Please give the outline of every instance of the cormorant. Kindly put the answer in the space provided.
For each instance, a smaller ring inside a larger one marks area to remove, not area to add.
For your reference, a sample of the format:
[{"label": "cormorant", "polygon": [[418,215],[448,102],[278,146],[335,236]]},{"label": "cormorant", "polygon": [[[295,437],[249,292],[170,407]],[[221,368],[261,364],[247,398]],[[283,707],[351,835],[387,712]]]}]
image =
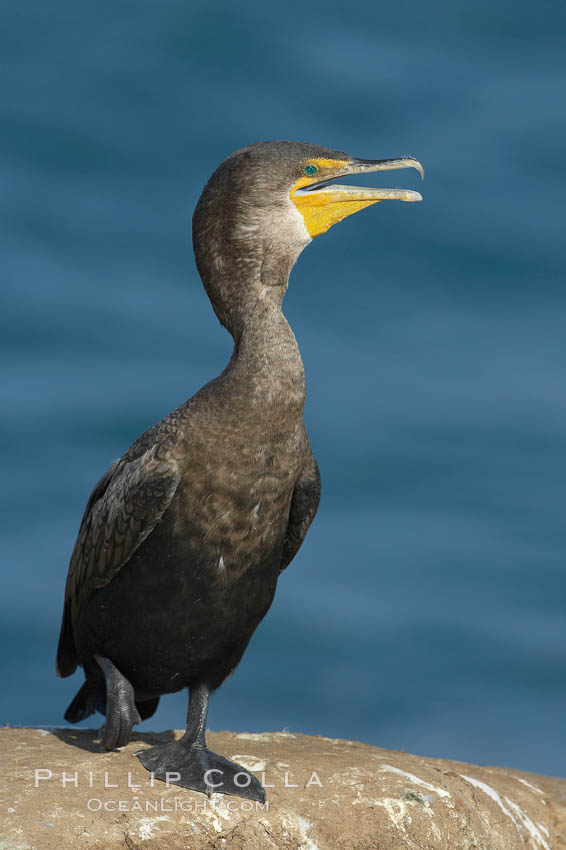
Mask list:
[{"label": "cormorant", "polygon": [[407,190],[352,187],[329,182],[346,175],[409,167],[423,169],[413,157],[369,161],[308,143],[264,142],[248,146],[228,156],[209,179],[193,215],[193,241],[197,267],[217,317],[234,338],[234,352],[225,370],[169,415],[141,435],[98,481],[88,501],[70,562],[57,658],[57,673],[66,678],[81,664],[87,678],[64,715],[68,722],[79,722],[97,710],[106,715],[103,743],[110,750],[128,743],[133,725],[154,714],[161,695],[190,688],[187,729],[182,739],[140,752],[139,759],[155,776],[201,792],[219,791],[265,801],[265,792],[257,779],[240,766],[205,748],[205,732],[209,695],[235,670],[251,637],[272,603],[279,575],[296,555],[318,508],[321,480],[302,419],[305,397],[303,365],[295,338],[281,308],[291,269],[310,240],[353,212],[383,200],[421,201],[419,193]]}]

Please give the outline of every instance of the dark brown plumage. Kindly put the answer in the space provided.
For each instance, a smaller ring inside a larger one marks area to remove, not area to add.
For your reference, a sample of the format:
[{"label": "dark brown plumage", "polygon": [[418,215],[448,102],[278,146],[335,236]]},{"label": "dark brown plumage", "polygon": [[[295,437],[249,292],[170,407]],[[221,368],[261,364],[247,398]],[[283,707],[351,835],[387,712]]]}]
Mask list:
[{"label": "dark brown plumage", "polygon": [[[305,397],[303,366],[295,338],[280,309],[291,269],[311,235],[291,195],[296,185],[304,185],[305,163],[328,163],[332,176],[343,170],[347,155],[310,145],[282,142],[253,145],[228,157],[206,185],[193,217],[193,240],[199,272],[216,313],[235,339],[234,353],[226,369],[179,408],[141,435],[95,486],[85,511],[69,567],[57,663],[59,675],[70,676],[81,663],[87,679],[64,716],[75,723],[98,709],[107,715],[104,742],[109,749],[128,742],[133,724],[155,712],[160,695],[190,687],[188,730],[182,741],[141,753],[140,760],[160,778],[178,771],[178,784],[198,790],[219,790],[262,800],[265,794],[254,776],[205,748],[204,733],[209,693],[220,685],[238,664],[253,632],[271,605],[278,577],[299,550],[318,507],[321,482],[302,419]],[[245,777],[243,787],[236,778],[239,771]]]}]

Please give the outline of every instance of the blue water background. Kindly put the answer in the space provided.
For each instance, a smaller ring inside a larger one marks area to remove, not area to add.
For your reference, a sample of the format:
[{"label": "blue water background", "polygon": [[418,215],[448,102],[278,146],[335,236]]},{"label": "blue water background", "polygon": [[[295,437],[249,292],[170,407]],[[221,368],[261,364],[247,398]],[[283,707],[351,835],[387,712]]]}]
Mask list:
[{"label": "blue water background", "polygon": [[[324,479],[320,513],[299,556],[282,578],[274,606],[254,637],[240,668],[212,700],[211,728],[296,731],[352,738],[412,752],[566,775],[564,720],[566,709],[566,410],[565,389],[566,7],[563,2],[401,2],[386,4],[216,2],[30,3],[1,5],[0,213],[2,240],[0,331],[1,359],[1,721],[17,724],[58,724],[82,677],[58,681],[54,664],[66,568],[84,505],[94,481],[134,438],[224,368],[232,343],[212,313],[193,264],[189,233],[192,211],[206,178],[229,152],[256,139],[310,140],[368,158],[414,154],[427,168],[423,204],[384,203],[348,219],[309,246],[294,269],[284,307],[301,346],[308,379],[307,424]],[[158,714],[145,725],[157,730],[184,725],[185,695],[163,698]],[[422,189],[417,172],[404,171],[365,182]]]}]

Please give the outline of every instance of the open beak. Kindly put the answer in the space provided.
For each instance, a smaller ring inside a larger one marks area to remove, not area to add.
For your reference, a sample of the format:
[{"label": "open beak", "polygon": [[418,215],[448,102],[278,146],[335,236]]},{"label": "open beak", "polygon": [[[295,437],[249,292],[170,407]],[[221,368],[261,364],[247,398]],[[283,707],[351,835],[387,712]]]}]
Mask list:
[{"label": "open beak", "polygon": [[424,179],[424,169],[418,161],[411,157],[377,160],[354,159],[347,161],[336,161],[330,177],[319,181],[300,181],[301,185],[296,185],[289,196],[303,216],[309,235],[313,237],[327,231],[331,226],[349,215],[366,207],[385,200],[399,200],[408,202],[421,201],[423,196],[418,192],[406,189],[386,189],[333,184],[330,180],[349,175],[405,168],[416,168]]}]

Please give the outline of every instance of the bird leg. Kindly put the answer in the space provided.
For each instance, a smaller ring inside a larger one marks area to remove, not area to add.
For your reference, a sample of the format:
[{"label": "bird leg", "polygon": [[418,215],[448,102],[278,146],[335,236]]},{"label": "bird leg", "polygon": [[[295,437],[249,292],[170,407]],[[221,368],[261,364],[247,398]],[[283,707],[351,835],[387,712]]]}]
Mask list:
[{"label": "bird leg", "polygon": [[140,715],[136,707],[133,688],[129,681],[125,678],[109,659],[99,655],[94,655],[95,659],[103,672],[106,685],[106,705],[105,709],[106,721],[104,728],[103,742],[106,749],[110,750],[124,746],[129,742],[132,728],[136,724],[141,722]]},{"label": "bird leg", "polygon": [[243,767],[206,748],[205,732],[210,691],[207,685],[200,683],[190,688],[190,695],[187,719],[187,730],[180,740],[141,751],[137,754],[143,765],[156,777],[161,780],[210,795],[214,792],[234,795],[265,803],[265,791],[257,779]]}]

